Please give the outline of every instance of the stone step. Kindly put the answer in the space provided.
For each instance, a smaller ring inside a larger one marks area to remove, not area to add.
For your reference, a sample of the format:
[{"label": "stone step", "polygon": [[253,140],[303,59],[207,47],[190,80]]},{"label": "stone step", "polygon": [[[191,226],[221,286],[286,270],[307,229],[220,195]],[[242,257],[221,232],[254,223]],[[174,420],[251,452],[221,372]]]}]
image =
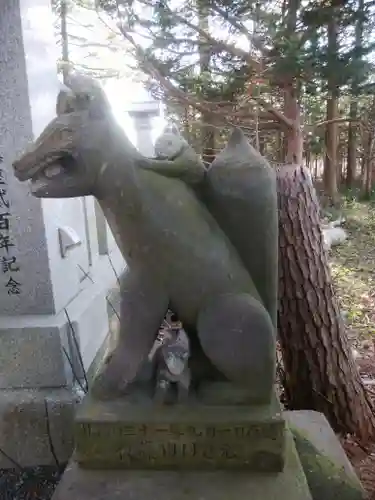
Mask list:
[{"label": "stone step", "polygon": [[157,407],[153,404],[130,403],[123,400],[100,402],[87,396],[77,412],[75,428],[76,450],[76,460],[83,468],[108,469],[149,469],[162,470],[166,469],[205,470],[227,469],[269,472],[283,471],[285,450],[285,421],[280,408],[280,404],[275,397],[271,405],[263,406],[217,406],[197,404],[186,406],[178,405]]}]

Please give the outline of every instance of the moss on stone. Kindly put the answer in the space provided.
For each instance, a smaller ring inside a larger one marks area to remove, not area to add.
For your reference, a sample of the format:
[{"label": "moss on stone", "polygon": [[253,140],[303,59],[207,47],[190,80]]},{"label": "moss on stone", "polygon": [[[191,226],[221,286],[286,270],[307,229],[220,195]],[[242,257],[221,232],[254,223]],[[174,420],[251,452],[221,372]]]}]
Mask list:
[{"label": "moss on stone", "polygon": [[364,500],[365,496],[364,492],[360,485],[349,476],[343,467],[338,466],[313,445],[300,429],[291,426],[291,430],[293,435],[297,451],[306,476],[313,500]]}]

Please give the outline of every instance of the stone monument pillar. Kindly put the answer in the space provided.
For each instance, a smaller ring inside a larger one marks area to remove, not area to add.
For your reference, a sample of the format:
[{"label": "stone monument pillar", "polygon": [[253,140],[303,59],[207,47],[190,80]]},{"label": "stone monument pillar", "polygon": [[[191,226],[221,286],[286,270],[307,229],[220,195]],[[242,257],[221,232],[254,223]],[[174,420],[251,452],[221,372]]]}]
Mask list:
[{"label": "stone monument pillar", "polygon": [[[92,199],[39,200],[31,196],[28,186],[18,182],[12,174],[11,164],[28,143],[38,136],[55,114],[56,97],[60,87],[56,67],[57,55],[53,35],[53,21],[49,0],[19,0],[15,2],[4,1],[0,6],[0,261],[0,426],[0,448],[21,465],[38,465],[54,462],[46,432],[46,410],[49,416],[56,452],[60,460],[67,460],[72,450],[71,427],[66,423],[72,421],[73,402],[71,389],[75,376],[82,377],[84,371],[80,363],[76,345],[80,345],[85,370],[87,370],[108,332],[107,291],[116,281],[112,263],[120,273],[125,264],[117,248],[112,248],[111,265],[107,256],[111,249],[105,248],[107,226],[98,223],[97,210]],[[0,467],[13,466],[0,452]]]},{"label": "stone monument pillar", "polygon": [[152,136],[152,118],[160,116],[160,111],[159,102],[152,100],[133,103],[128,112],[130,116],[133,120],[136,131],[136,143],[137,147],[142,154],[148,157],[154,156],[154,146]]}]

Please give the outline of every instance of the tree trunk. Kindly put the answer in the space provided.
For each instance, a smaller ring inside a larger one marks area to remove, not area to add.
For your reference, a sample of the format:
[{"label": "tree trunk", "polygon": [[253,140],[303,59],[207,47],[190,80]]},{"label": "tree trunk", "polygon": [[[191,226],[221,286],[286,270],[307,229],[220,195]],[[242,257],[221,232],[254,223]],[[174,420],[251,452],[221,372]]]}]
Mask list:
[{"label": "tree trunk", "polygon": [[373,163],[371,159],[371,139],[369,139],[369,143],[367,146],[367,153],[365,157],[363,173],[362,180],[362,185],[361,194],[364,199],[370,199],[372,187]]},{"label": "tree trunk", "polygon": [[[357,147],[357,132],[356,128],[357,126],[355,123],[349,122],[348,137],[347,165],[346,174],[346,185],[348,188],[352,188],[356,177]],[[356,99],[354,99],[351,101],[349,114],[351,119],[355,119],[357,116],[358,105]]]},{"label": "tree trunk", "polygon": [[305,159],[306,167],[310,170],[312,165],[311,164],[311,152],[309,147],[308,146],[305,150]]},{"label": "tree trunk", "polygon": [[265,154],[265,141],[263,140],[262,139],[259,143],[259,151],[262,156],[266,155]]},{"label": "tree trunk", "polygon": [[367,200],[371,198],[372,187],[373,163],[370,159],[367,162],[367,167],[365,170],[365,181],[364,192],[364,196]]},{"label": "tree trunk", "polygon": [[[323,173],[324,187],[328,198],[334,203],[336,202],[338,193],[337,188],[337,123],[333,122],[327,124],[326,135],[326,149],[324,163],[324,169]],[[333,92],[327,102],[327,121],[335,120],[337,117],[337,99]]]},{"label": "tree trunk", "polygon": [[339,144],[338,150],[338,154],[337,171],[338,185],[340,186],[344,180],[345,176],[344,175],[345,157],[344,159],[343,149],[341,144]]},{"label": "tree trunk", "polygon": [[216,155],[215,146],[216,146],[215,135],[215,128],[213,124],[212,125],[213,119],[210,113],[206,114],[202,114],[201,132],[202,148],[202,158],[206,166],[212,163]]},{"label": "tree trunk", "polygon": [[[348,140],[346,186],[349,188],[353,187],[354,181],[356,176],[357,158],[357,124],[353,122],[357,119],[358,111],[358,104],[359,86],[360,82],[358,78],[358,72],[353,77],[351,91],[352,97],[349,114],[351,120],[349,123]],[[362,58],[363,34],[364,28],[364,0],[358,0],[358,9],[357,7],[358,18],[356,22],[355,33],[355,45],[354,56],[356,61],[360,61]]]},{"label": "tree trunk", "polygon": [[[286,156],[284,161],[287,163],[294,163],[302,166],[303,156],[303,137],[301,125],[301,116],[298,98],[299,91],[294,74],[287,76],[283,85],[284,101],[284,115],[293,122],[293,126],[287,129],[285,132]],[[295,34],[297,23],[298,12],[301,2],[300,0],[288,0],[287,5],[286,36],[292,38]]]},{"label": "tree trunk", "polygon": [[[202,158],[205,164],[207,165],[211,164],[215,157],[215,128],[213,122],[213,115],[210,113],[202,113],[201,120],[201,132],[202,154]],[[199,46],[199,56],[201,83],[202,87],[201,92],[203,99],[210,100],[209,91],[211,75],[210,73],[211,51],[210,47],[204,37],[200,35],[200,42],[203,42]],[[196,0],[199,28],[204,32],[209,33],[209,6],[207,0]]]},{"label": "tree trunk", "polygon": [[299,166],[289,165],[278,168],[279,246],[279,298],[278,331],[285,371],[284,386],[289,409],[309,409],[323,412],[334,429],[338,432],[355,434],[364,442],[375,435],[375,419],[372,406],[363,385],[354,361],[331,281],[327,253],[324,249],[320,225],[318,200],[308,170]]},{"label": "tree trunk", "polygon": [[62,56],[63,66],[62,70],[63,78],[63,84],[67,82],[69,74],[69,42],[67,28],[67,21],[68,9],[67,0],[61,0],[60,9],[61,34],[62,48]]},{"label": "tree trunk", "polygon": [[279,129],[278,131],[277,129],[275,140],[276,144],[275,149],[275,154],[274,161],[277,162],[283,162],[284,152],[284,142],[283,133],[281,129]]},{"label": "tree trunk", "polygon": [[337,199],[337,160],[338,138],[338,128],[337,124],[334,120],[338,117],[338,99],[339,93],[336,81],[336,74],[334,69],[337,65],[338,49],[338,29],[336,21],[336,9],[332,7],[332,16],[328,26],[328,63],[332,69],[329,71],[328,78],[327,119],[330,123],[326,124],[326,150],[323,179],[326,193],[331,202],[335,203]]},{"label": "tree trunk", "polygon": [[303,138],[301,124],[300,110],[297,97],[297,92],[293,85],[285,85],[284,90],[284,112],[285,116],[293,121],[294,126],[285,131],[286,154],[285,161],[287,163],[292,163],[302,165],[303,155]]}]

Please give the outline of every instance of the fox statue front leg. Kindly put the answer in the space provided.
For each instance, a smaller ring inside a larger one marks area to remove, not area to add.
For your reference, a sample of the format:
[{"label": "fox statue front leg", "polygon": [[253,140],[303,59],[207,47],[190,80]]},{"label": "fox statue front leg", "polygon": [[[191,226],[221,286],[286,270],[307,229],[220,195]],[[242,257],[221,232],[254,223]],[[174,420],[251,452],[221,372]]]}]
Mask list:
[{"label": "fox statue front leg", "polygon": [[152,280],[149,273],[138,269],[128,269],[121,280],[120,291],[121,295],[120,328],[119,336],[117,345],[99,374],[94,379],[90,393],[97,399],[113,399],[126,393],[129,386],[137,377],[152,347],[168,307],[168,296],[159,284]]}]

